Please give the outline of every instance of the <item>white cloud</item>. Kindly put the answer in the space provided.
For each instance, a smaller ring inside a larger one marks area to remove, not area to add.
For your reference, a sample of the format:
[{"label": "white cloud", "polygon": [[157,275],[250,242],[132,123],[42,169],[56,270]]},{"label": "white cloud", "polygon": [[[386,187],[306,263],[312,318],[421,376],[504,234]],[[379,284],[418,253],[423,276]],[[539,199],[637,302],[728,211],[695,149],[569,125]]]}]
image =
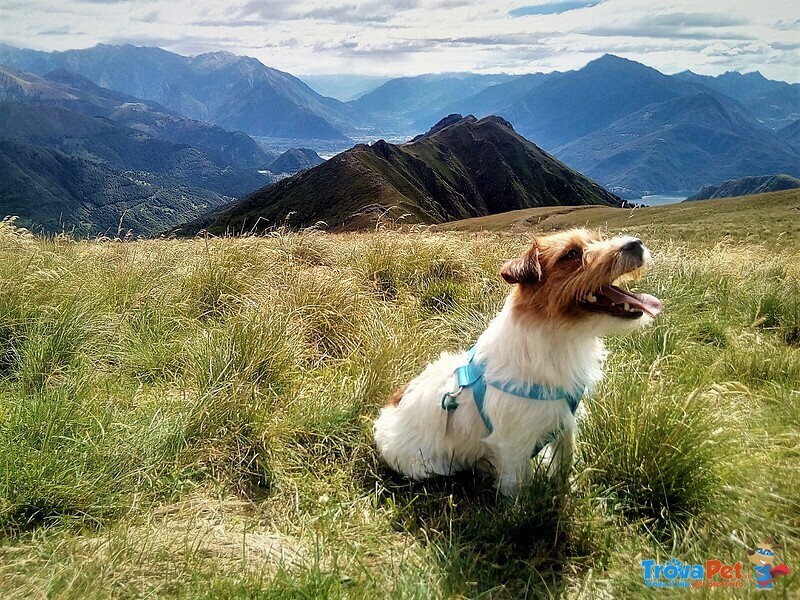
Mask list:
[{"label": "white cloud", "polygon": [[99,42],[125,42],[156,45],[181,53],[198,53],[220,49],[253,56],[271,66],[296,73],[350,72],[392,75],[464,70],[527,72],[577,68],[603,53],[616,53],[669,72],[687,69],[713,75],[729,69],[760,70],[768,77],[800,82],[800,49],[795,0],[722,0],[698,2],[694,0],[505,0],[250,0],[238,3],[225,0],[63,0],[56,4],[49,0],[5,1],[0,6],[0,41],[14,45],[49,50],[91,46]]}]

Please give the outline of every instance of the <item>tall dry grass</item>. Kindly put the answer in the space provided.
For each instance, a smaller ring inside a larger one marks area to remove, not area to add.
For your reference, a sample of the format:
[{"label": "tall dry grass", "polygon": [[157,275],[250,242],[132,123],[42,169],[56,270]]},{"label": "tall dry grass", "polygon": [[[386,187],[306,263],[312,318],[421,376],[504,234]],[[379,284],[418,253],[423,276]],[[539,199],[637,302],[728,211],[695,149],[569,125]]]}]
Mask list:
[{"label": "tall dry grass", "polygon": [[558,490],[541,477],[516,504],[497,498],[489,484],[472,475],[411,485],[382,468],[370,444],[371,419],[390,392],[442,350],[467,347],[486,325],[508,291],[496,269],[527,242],[522,236],[388,231],[346,235],[279,231],[267,237],[123,243],[34,238],[7,221],[0,224],[0,589],[2,597],[106,598],[133,597],[353,597],[640,597],[645,594],[638,562],[640,557],[745,560],[743,545],[774,534],[786,541],[785,562],[798,565],[800,410],[800,291],[797,249],[775,252],[751,245],[686,246],[651,240],[657,264],[640,286],[666,299],[666,313],[654,327],[630,337],[612,340],[607,379],[593,399],[583,428],[574,484]]}]

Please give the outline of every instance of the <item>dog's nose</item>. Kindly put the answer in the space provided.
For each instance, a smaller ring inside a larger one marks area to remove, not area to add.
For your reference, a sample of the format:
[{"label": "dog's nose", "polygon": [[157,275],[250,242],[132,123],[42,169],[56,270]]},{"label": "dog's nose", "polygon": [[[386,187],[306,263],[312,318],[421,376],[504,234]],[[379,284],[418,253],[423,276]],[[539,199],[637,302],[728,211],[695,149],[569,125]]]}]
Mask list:
[{"label": "dog's nose", "polygon": [[632,238],[624,244],[621,248],[622,251],[632,254],[637,257],[641,259],[644,257],[644,246],[641,240],[637,238]]}]

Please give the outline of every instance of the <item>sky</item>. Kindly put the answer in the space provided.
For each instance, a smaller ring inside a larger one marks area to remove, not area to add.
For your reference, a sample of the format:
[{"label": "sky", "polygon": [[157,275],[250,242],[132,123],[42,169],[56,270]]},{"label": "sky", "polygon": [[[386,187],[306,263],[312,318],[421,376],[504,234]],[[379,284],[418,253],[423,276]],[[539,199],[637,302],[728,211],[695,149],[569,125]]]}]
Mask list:
[{"label": "sky", "polygon": [[698,73],[716,75],[729,70],[760,71],[769,78],[800,83],[800,4],[795,0],[486,0],[246,0],[238,3],[225,0],[0,0],[0,41],[15,46],[48,51],[90,47],[98,43],[152,45],[185,55],[222,50],[257,58],[267,65],[299,75],[347,73],[393,76],[462,71],[522,73],[576,69],[607,52],[632,59],[669,73],[690,69]]}]

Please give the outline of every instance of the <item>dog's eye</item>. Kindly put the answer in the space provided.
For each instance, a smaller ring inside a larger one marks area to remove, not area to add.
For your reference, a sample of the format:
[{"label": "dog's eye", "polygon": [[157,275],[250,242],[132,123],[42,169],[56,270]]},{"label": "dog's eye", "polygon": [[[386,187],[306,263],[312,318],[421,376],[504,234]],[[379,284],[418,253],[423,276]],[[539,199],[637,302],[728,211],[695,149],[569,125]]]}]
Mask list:
[{"label": "dog's eye", "polygon": [[572,248],[563,254],[561,258],[564,260],[574,260],[578,259],[582,257],[582,249],[578,248]]}]

